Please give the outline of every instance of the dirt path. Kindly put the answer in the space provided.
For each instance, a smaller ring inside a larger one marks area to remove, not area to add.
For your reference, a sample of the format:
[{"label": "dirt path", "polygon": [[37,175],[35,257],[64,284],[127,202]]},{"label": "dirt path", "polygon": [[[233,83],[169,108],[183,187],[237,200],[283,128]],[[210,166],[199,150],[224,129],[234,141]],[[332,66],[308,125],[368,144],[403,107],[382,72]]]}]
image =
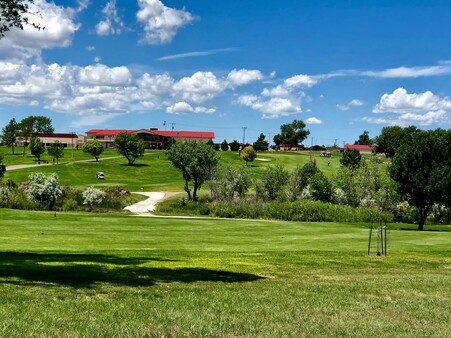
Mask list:
[{"label": "dirt path", "polygon": [[[54,165],[56,164],[48,163],[44,163],[44,162],[40,164],[28,164],[10,165],[6,166],[6,171],[17,170],[27,168],[39,167],[44,166]],[[80,160],[74,161],[72,162],[95,162],[95,159],[88,159],[84,160]],[[106,160],[118,158],[120,158],[123,156],[116,156],[112,157],[109,157],[101,158],[101,160]],[[60,162],[59,165],[68,163],[70,162]]]}]

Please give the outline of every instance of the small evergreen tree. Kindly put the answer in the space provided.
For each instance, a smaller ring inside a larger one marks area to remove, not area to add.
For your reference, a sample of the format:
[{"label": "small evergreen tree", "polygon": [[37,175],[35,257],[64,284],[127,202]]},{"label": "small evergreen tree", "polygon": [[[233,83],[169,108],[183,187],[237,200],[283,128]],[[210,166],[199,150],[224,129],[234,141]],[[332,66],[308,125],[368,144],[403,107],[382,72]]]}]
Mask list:
[{"label": "small evergreen tree", "polygon": [[240,144],[237,140],[233,140],[230,144],[230,150],[233,151],[239,151],[240,145]]},{"label": "small evergreen tree", "polygon": [[246,167],[248,163],[248,162],[252,162],[257,156],[257,155],[253,147],[251,146],[246,146],[245,148],[241,150],[240,155],[240,156],[246,163]]},{"label": "small evergreen tree", "polygon": [[359,151],[355,149],[346,149],[343,153],[342,157],[340,160],[341,165],[345,166],[353,170],[357,169],[359,167],[361,159],[361,155]]},{"label": "small evergreen tree", "polygon": [[256,142],[253,143],[253,147],[257,152],[260,151],[267,151],[269,147],[269,143],[265,140],[265,135],[262,133],[261,133]]},{"label": "small evergreen tree", "polygon": [[221,150],[224,151],[228,151],[229,147],[228,143],[225,139],[221,144]]}]

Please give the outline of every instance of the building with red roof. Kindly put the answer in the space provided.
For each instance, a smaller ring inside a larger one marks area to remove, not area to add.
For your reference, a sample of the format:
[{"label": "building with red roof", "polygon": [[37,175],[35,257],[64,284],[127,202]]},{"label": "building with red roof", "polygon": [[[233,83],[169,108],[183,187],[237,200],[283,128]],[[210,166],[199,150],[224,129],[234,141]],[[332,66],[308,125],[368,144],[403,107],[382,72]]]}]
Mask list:
[{"label": "building with red roof", "polygon": [[115,137],[119,134],[124,132],[137,134],[138,138],[142,139],[148,149],[166,149],[169,142],[172,140],[176,142],[185,141],[201,141],[206,142],[215,138],[214,132],[184,131],[177,131],[173,130],[169,131],[165,130],[159,130],[156,128],[151,128],[149,129],[130,130],[126,129],[93,129],[86,132],[87,136],[87,140],[95,139],[102,143],[105,148],[110,148],[114,147]]},{"label": "building with red roof", "polygon": [[352,149],[357,150],[361,153],[372,153],[376,147],[375,146],[365,145],[346,144],[344,146],[344,150],[348,149]]}]

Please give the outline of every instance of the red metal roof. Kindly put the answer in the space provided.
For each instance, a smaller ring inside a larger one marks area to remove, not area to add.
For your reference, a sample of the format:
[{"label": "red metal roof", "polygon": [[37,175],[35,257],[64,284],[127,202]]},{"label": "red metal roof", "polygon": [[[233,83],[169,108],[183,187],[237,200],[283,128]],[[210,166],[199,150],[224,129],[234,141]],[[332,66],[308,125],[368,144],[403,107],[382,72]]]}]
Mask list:
[{"label": "red metal roof", "polygon": [[344,147],[344,149],[354,149],[360,151],[366,151],[370,152],[374,150],[375,148],[375,146],[365,145],[361,145],[345,144]]},{"label": "red metal roof", "polygon": [[39,137],[45,137],[62,138],[70,138],[70,139],[74,138],[78,138],[78,135],[74,133],[51,133],[53,134],[45,133],[39,133],[35,135]]},{"label": "red metal roof", "polygon": [[85,133],[88,135],[109,136],[109,137],[113,136],[117,136],[119,134],[124,132],[131,133],[135,132],[135,130],[131,130],[119,129],[120,130],[112,129],[92,129],[88,131]]},{"label": "red metal roof", "polygon": [[115,136],[122,132],[133,133],[141,131],[150,133],[156,135],[170,138],[174,137],[175,138],[184,138],[211,139],[215,138],[214,132],[208,132],[186,131],[165,131],[154,129],[125,130],[93,129],[86,132],[87,135],[108,136]]},{"label": "red metal roof", "polygon": [[215,138],[215,136],[214,132],[208,132],[186,131],[169,131],[151,130],[147,130],[150,132],[156,135],[167,137],[182,138],[196,138],[207,139],[211,139]]}]

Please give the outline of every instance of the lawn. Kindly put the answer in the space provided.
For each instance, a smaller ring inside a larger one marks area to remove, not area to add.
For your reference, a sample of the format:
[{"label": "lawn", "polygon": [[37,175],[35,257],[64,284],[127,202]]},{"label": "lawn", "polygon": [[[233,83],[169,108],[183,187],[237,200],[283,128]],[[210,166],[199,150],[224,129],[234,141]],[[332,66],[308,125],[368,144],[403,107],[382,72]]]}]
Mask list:
[{"label": "lawn", "polygon": [[[180,172],[174,168],[167,159],[164,151],[146,151],[145,156],[137,159],[134,166],[127,166],[127,160],[121,157],[117,158],[117,152],[110,149],[105,151],[100,158],[100,162],[96,162],[87,154],[78,149],[74,151],[74,162],[70,160],[70,153],[60,160],[60,165],[39,166],[18,170],[8,171],[8,165],[19,164],[34,164],[34,158],[30,155],[23,157],[19,155],[10,155],[10,149],[3,147],[5,157],[4,162],[7,166],[4,180],[11,179],[16,182],[26,181],[31,173],[40,172],[47,174],[57,172],[61,185],[69,185],[82,188],[92,185],[99,187],[107,185],[126,185],[130,191],[183,191],[184,182]],[[305,152],[267,152],[258,154],[258,159],[249,164],[254,177],[259,178],[265,167],[281,163],[291,172],[298,166],[304,165],[314,156],[320,169],[330,178],[338,168],[341,154],[334,154],[332,158],[321,157],[318,152],[312,154]],[[237,152],[217,152],[221,163],[239,166],[244,166],[245,162],[239,157]],[[106,179],[102,181],[95,179],[98,171],[104,171]],[[83,163],[75,161],[89,160]],[[51,161],[50,158],[44,158]]]},{"label": "lawn", "polygon": [[32,212],[0,209],[1,252],[0,257],[0,336],[9,337],[173,337],[184,336],[233,337],[244,336],[301,337],[305,336],[326,337],[338,336],[447,337],[451,336],[451,228],[442,226],[435,231],[410,231],[406,225],[390,226],[388,233],[388,257],[367,256],[368,224],[304,223],[269,221],[202,219],[142,218],[133,216]]}]

